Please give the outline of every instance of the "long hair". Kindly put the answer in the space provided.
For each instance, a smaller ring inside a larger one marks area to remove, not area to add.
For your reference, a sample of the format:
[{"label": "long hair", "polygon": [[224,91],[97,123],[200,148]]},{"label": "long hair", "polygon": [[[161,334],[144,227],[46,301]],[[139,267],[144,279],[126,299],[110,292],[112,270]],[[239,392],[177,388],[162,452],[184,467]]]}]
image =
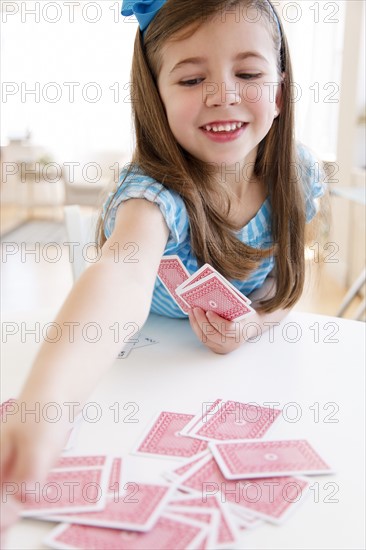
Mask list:
[{"label": "long hair", "polygon": [[[298,162],[294,138],[294,103],[292,99],[292,69],[287,41],[281,23],[279,28],[268,0],[172,0],[167,0],[147,29],[143,39],[141,33],[137,31],[134,48],[131,77],[134,99],[132,108],[136,142],[135,149],[130,166],[123,181],[135,170],[141,171],[180,195],[186,206],[190,223],[192,249],[199,262],[211,264],[227,278],[245,280],[260,264],[264,258],[275,255],[277,288],[275,296],[260,303],[257,310],[267,312],[293,306],[300,297],[303,289],[305,272],[304,248],[305,244],[305,205],[301,179],[297,175],[296,166]],[[268,189],[272,211],[272,243],[265,249],[254,248],[239,241],[233,232],[241,229],[227,219],[231,205],[228,193],[217,182],[213,175],[213,167],[192,156],[178,144],[170,129],[163,103],[158,92],[157,81],[161,64],[161,49],[168,39],[188,37],[206,20],[225,11],[239,6],[257,9],[266,22],[277,54],[277,69],[280,82],[283,72],[281,112],[275,119],[268,133],[259,144],[253,173]],[[105,241],[102,217],[100,217],[97,230],[97,240],[101,247]],[[108,209],[114,203],[112,197]]]}]

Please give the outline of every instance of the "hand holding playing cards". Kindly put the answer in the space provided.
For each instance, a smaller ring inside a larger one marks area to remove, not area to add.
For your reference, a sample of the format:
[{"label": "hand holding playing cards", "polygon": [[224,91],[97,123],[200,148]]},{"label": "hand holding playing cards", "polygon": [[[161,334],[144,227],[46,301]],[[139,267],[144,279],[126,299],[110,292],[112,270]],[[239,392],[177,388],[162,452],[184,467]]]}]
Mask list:
[{"label": "hand holding playing cards", "polygon": [[290,310],[277,310],[273,312],[260,314],[253,308],[252,299],[255,306],[262,300],[271,298],[276,291],[276,275],[271,273],[260,288],[251,293],[250,299],[242,293],[210,265],[206,263],[194,273],[190,275],[178,255],[163,256],[160,263],[158,275],[161,282],[182,311],[188,315],[192,328],[202,343],[218,354],[226,354],[238,348],[243,342],[259,335],[268,329],[271,323],[277,324]]},{"label": "hand holding playing cards", "polygon": [[245,320],[256,312],[250,305],[251,301],[209,264],[205,264],[190,276],[179,256],[164,256],[161,261],[158,273],[159,278],[171,296],[182,310],[188,314],[192,328],[200,340],[216,353],[225,354],[230,352],[239,347],[243,340],[240,336],[240,326],[237,321]]},{"label": "hand holding playing cards", "polygon": [[199,339],[204,344],[215,353],[220,354],[227,354],[240,347],[244,340],[241,336],[242,334],[242,327],[246,321],[229,321],[218,315],[212,311],[205,312],[199,308],[194,308],[188,312],[191,326]]}]

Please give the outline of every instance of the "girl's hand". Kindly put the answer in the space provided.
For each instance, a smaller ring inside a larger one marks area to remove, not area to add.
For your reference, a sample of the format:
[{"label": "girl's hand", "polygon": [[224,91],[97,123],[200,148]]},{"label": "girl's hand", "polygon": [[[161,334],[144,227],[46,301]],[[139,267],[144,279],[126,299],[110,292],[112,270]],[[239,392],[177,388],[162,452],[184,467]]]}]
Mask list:
[{"label": "girl's hand", "polygon": [[0,531],[2,543],[4,545],[5,536],[9,527],[15,523],[19,516],[27,489],[34,489],[36,481],[42,483],[53,463],[59,454],[64,444],[67,433],[67,426],[44,422],[41,418],[35,421],[30,418],[22,421],[19,413],[3,421],[1,427],[1,444],[2,448],[0,460],[1,482],[1,502]]},{"label": "girl's hand", "polygon": [[189,317],[190,323],[194,331],[202,343],[203,343],[215,353],[220,354],[227,354],[238,348],[245,340],[243,334],[246,320],[241,321],[228,321],[211,311],[205,312],[199,308],[194,308],[189,311]]}]

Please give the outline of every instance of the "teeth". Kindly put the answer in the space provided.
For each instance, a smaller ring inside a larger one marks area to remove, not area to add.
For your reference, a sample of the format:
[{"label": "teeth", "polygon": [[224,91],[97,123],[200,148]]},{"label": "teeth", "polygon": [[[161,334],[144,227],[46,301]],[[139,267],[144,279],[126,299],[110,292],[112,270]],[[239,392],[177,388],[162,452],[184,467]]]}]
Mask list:
[{"label": "teeth", "polygon": [[204,126],[205,130],[210,131],[217,132],[221,132],[226,131],[224,132],[234,131],[237,129],[241,128],[244,124],[243,122],[236,122],[232,123],[228,123],[217,125],[208,125]]}]

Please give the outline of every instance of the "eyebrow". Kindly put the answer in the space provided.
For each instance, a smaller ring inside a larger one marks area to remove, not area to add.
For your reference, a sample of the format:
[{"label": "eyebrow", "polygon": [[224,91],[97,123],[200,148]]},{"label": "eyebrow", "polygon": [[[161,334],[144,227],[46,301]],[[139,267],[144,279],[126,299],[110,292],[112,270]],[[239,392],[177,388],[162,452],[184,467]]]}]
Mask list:
[{"label": "eyebrow", "polygon": [[[188,64],[203,65],[208,59],[204,57],[191,57],[182,60],[175,65],[169,73],[169,75],[183,66]],[[240,52],[234,57],[234,61],[244,60],[248,58],[253,57],[264,61],[268,64],[268,60],[262,55],[258,52],[254,51],[249,51],[247,52]]]}]

